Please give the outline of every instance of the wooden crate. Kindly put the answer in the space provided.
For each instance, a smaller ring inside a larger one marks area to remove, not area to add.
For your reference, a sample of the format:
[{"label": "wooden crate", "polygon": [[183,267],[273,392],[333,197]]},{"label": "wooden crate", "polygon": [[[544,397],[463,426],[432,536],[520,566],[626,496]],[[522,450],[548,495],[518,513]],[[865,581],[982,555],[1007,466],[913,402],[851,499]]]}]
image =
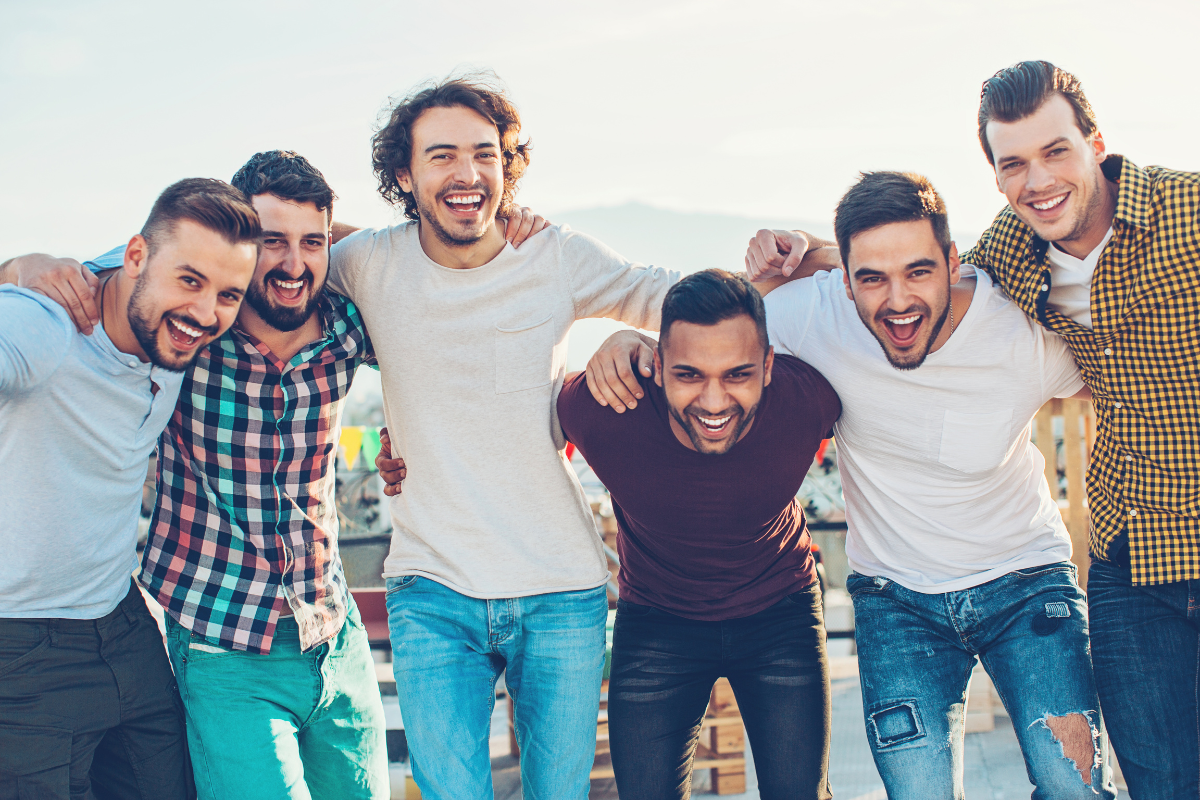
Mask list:
[{"label": "wooden crate", "polygon": [[1055,418],[1062,418],[1062,445],[1067,498],[1065,503],[1059,502],[1061,512],[1072,541],[1072,559],[1079,571],[1079,584],[1086,590],[1089,559],[1088,551],[1090,524],[1090,515],[1087,503],[1085,478],[1096,433],[1096,419],[1090,400],[1054,399],[1042,407],[1035,417],[1034,439],[1045,460],[1045,473],[1054,499],[1059,499],[1059,485],[1057,445],[1053,430]]}]

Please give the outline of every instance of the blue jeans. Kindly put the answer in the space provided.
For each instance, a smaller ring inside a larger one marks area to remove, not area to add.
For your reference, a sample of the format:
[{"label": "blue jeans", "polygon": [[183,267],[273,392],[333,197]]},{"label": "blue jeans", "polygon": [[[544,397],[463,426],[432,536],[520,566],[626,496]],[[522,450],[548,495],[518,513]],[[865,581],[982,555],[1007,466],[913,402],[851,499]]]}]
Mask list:
[{"label": "blue jeans", "polygon": [[414,778],[425,797],[434,800],[493,800],[488,736],[497,680],[502,670],[514,705],[515,731],[521,754],[522,791],[526,800],[582,800],[589,794],[604,657],[607,602],[605,588],[490,600],[469,598],[425,577],[388,578],[386,596],[398,698],[405,726]]},{"label": "blue jeans", "polygon": [[1087,608],[1072,564],[1062,563],[1015,571],[973,588],[941,594],[921,594],[885,578],[852,573],[846,583],[854,602],[857,647],[868,740],[890,800],[961,800],[963,796],[963,715],[968,681],[977,656],[989,673],[1013,723],[1034,789],[1032,800],[1116,797],[1089,653]]},{"label": "blue jeans", "polygon": [[816,583],[749,617],[719,621],[692,621],[649,606],[619,600],[615,625],[608,709],[611,751],[618,789],[622,800],[683,800],[691,796],[692,767],[703,720],[715,680],[728,676],[751,742],[761,800],[827,800],[832,797],[828,779],[831,711],[829,677],[821,594]]},{"label": "blue jeans", "polygon": [[167,616],[167,645],[186,712],[188,741],[200,800],[255,800],[346,798],[352,800],[385,800],[390,796],[384,712],[365,629],[352,597],[348,617],[335,639],[303,653],[300,649],[298,625],[293,617],[280,617],[269,654],[259,654],[221,648],[194,634]]},{"label": "blue jeans", "polygon": [[1093,659],[1102,708],[1111,727],[1113,743],[1133,800],[1159,800],[1200,797],[1200,716],[1197,699],[1200,680],[1200,580],[1189,580],[1153,586],[1133,586],[1128,565],[1093,559],[1088,580],[1088,601],[1092,624]]}]

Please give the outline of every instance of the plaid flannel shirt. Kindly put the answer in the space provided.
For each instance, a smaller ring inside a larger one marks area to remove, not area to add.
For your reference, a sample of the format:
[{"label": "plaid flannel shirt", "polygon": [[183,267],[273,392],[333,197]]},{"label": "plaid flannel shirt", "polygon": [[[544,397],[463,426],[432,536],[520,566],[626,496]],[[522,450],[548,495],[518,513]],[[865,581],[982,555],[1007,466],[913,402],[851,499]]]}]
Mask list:
[{"label": "plaid flannel shirt", "polygon": [[1090,550],[1102,559],[1111,556],[1114,544],[1127,536],[1133,583],[1146,585],[1200,578],[1200,175],[1154,167],[1143,170],[1121,156],[1111,156],[1101,165],[1107,179],[1119,182],[1112,238],[1095,267],[1090,298],[1093,328],[1089,330],[1047,306],[1051,277],[1047,246],[1007,206],[962,260],[985,269],[1025,312],[1067,341],[1093,394],[1099,428],[1087,480],[1091,519]]},{"label": "plaid flannel shirt", "polygon": [[186,375],[177,408],[160,441],[157,480],[158,499],[143,560],[141,581],[180,625],[221,646],[258,653],[269,653],[279,613],[289,605],[298,623],[302,649],[308,650],[335,637],[347,616],[348,592],[337,544],[338,521],[335,500],[335,465],[343,406],[357,366],[375,361],[358,308],[345,298],[328,292],[319,305],[324,335],[283,364],[266,347],[236,327],[206,348]]}]

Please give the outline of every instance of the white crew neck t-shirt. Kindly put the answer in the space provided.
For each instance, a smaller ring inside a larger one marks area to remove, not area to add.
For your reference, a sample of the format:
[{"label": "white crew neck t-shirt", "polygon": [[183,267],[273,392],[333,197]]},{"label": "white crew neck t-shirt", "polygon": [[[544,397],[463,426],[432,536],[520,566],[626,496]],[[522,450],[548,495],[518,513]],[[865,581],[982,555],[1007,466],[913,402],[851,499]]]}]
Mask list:
[{"label": "white crew neck t-shirt", "polygon": [[1047,303],[1053,309],[1087,328],[1092,328],[1090,309],[1090,289],[1093,275],[1101,254],[1114,234],[1111,225],[1102,241],[1084,259],[1079,259],[1061,250],[1051,242],[1047,249],[1047,256],[1051,270],[1051,286]]},{"label": "white crew neck t-shirt", "polygon": [[822,372],[841,397],[843,412],[834,429],[847,512],[849,565],[860,574],[887,577],[919,593],[943,593],[977,586],[1014,570],[1063,561],[1071,557],[1070,539],[1044,476],[1044,459],[1030,440],[1032,417],[1048,399],[1073,395],[1084,386],[1072,356],[1060,338],[1031,320],[980,272],[970,308],[948,341],[916,370],[894,369],[845,292],[841,269],[788,283],[766,296],[770,340],[778,350],[798,356]]},{"label": "white crew neck t-shirt", "polygon": [[394,531],[383,577],[420,575],[475,598],[506,598],[601,587],[610,577],[588,501],[566,457],[555,405],[565,374],[568,330],[577,319],[606,316],[645,329],[658,329],[663,298],[679,274],[632,263],[594,239],[563,226],[552,226],[515,249],[509,244],[490,262],[474,269],[449,269],[434,262],[423,251],[416,222],[358,232],[332,247],[329,287],[349,297],[360,309],[371,339],[381,374],[385,415],[394,452],[405,459],[408,474],[401,493],[389,499]]}]

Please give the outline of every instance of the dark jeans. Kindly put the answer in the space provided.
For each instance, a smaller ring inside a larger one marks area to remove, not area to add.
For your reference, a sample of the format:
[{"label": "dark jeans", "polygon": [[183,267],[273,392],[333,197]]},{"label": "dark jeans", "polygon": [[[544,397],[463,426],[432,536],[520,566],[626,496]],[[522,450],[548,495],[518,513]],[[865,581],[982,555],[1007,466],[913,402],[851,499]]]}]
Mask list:
[{"label": "dark jeans", "polygon": [[1133,586],[1127,563],[1092,560],[1088,581],[1088,596],[1094,668],[1101,705],[1132,800],[1149,800],[1200,797],[1200,718],[1197,696],[1200,673],[1200,579],[1150,586]]},{"label": "dark jeans", "polygon": [[651,607],[619,601],[615,623],[608,710],[612,759],[621,800],[661,800],[690,797],[693,755],[711,690],[718,677],[727,676],[734,691],[752,748],[761,799],[831,798],[828,771],[831,715],[829,676],[821,596],[815,584],[750,617],[714,622],[689,620]]},{"label": "dark jeans", "polygon": [[0,618],[0,799],[78,800],[107,799],[172,800],[195,797],[187,754],[182,707],[159,629],[135,585],[114,611],[97,620],[33,619]]}]

